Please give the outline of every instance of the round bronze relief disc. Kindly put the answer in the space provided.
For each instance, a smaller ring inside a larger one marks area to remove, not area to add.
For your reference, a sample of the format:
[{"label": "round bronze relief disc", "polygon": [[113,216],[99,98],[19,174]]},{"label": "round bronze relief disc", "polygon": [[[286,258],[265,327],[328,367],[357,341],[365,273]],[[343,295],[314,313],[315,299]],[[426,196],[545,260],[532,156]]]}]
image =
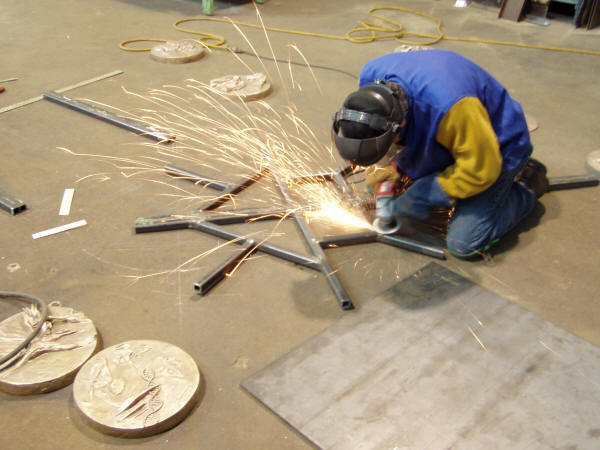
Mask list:
[{"label": "round bronze relief disc", "polygon": [[[49,392],[63,387],[71,383],[80,367],[90,358],[97,349],[99,342],[96,329],[92,321],[82,313],[61,305],[57,302],[48,304],[48,317],[39,332],[27,346],[0,369],[0,390],[7,393],[23,395]],[[26,338],[40,318],[40,312],[34,307],[30,307],[0,322],[0,355],[8,354]]]},{"label": "round bronze relief disc", "polygon": [[194,61],[202,57],[204,53],[204,46],[193,40],[183,40],[181,41],[169,41],[152,47],[150,51],[151,58],[158,61],[168,63],[185,63]]},{"label": "round bronze relief disc", "polygon": [[125,342],[108,348],[98,353],[83,366],[77,375],[73,386],[74,398],[77,407],[94,428],[105,433],[125,437],[142,437],[156,434],[174,426],[184,419],[193,407],[198,397],[201,376],[198,368],[192,357],[179,348],[165,342],[150,340],[135,340]]}]

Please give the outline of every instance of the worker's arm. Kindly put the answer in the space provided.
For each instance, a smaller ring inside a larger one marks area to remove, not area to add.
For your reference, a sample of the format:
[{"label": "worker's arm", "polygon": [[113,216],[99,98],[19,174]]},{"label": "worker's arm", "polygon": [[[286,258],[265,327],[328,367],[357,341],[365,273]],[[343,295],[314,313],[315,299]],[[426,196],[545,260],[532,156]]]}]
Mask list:
[{"label": "worker's arm", "polygon": [[439,125],[436,138],[438,142],[450,151],[456,162],[440,173],[435,173],[416,180],[395,202],[394,211],[396,215],[414,217],[420,219],[426,218],[431,208],[450,207],[457,198],[467,198],[483,191],[493,184],[499,176],[502,166],[502,160],[496,135],[490,122],[488,113],[477,98],[466,97],[462,99],[453,106],[444,117]]},{"label": "worker's arm", "polygon": [[472,97],[467,97],[462,99],[453,106],[444,117],[439,125],[436,138],[439,143],[449,150],[455,160],[454,164],[450,166],[438,175],[438,181],[446,194],[452,198],[467,198],[482,192],[493,184],[500,174],[502,166],[502,159],[497,138],[490,121],[488,113],[479,99]]}]

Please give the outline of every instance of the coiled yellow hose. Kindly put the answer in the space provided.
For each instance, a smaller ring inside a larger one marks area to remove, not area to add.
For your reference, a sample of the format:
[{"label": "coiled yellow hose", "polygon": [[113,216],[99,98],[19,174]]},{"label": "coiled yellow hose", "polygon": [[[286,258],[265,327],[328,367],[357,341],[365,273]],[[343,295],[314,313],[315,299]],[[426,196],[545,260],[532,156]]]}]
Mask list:
[{"label": "coiled yellow hose", "polygon": [[[446,36],[443,32],[441,19],[425,13],[406,8],[394,6],[379,6],[371,9],[368,14],[384,23],[378,23],[359,21],[358,26],[350,30],[343,36],[270,27],[223,18],[209,17],[193,17],[181,19],[174,23],[174,28],[179,31],[200,36],[196,41],[207,47],[218,49],[235,51],[235,48],[227,46],[224,38],[218,35],[185,28],[181,26],[183,23],[205,21],[226,23],[234,25],[274,32],[347,41],[361,44],[373,42],[378,40],[393,39],[402,44],[411,45],[433,45],[443,40],[511,46],[543,50],[595,55],[600,55],[600,51],[556,47],[515,42],[472,38]],[[424,17],[436,23],[437,33],[433,34],[418,33],[405,31],[400,23],[392,19],[375,13],[379,11],[399,11]],[[128,39],[120,43],[120,48],[127,51],[149,51],[151,48],[132,48],[127,45],[136,42],[165,42],[167,40],[147,38]],[[407,39],[407,37],[420,39],[416,41]]]}]

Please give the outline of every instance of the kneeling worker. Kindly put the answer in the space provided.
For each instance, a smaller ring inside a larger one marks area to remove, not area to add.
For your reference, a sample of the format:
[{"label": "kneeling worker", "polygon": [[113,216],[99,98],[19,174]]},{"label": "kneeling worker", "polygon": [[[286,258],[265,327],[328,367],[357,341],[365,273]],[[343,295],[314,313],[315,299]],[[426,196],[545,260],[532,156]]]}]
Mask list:
[{"label": "kneeling worker", "polygon": [[483,253],[531,212],[536,201],[547,189],[546,167],[531,158],[532,146],[524,114],[521,107],[500,83],[475,63],[451,51],[435,49],[427,49],[400,53],[388,54],[368,62],[361,71],[359,89],[347,96],[340,111],[335,114],[332,132],[336,147],[343,158],[358,166],[367,166],[367,180],[372,185],[385,180],[395,181],[402,172],[415,181],[394,203],[394,214],[399,217],[427,218],[430,209],[455,207],[447,232],[447,247],[456,257],[468,257]]}]

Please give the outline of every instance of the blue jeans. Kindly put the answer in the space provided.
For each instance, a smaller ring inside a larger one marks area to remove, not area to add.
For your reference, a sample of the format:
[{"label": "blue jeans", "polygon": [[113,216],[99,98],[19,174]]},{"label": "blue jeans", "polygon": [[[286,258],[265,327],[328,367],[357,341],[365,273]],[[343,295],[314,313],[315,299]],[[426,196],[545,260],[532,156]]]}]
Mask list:
[{"label": "blue jeans", "polygon": [[528,157],[523,162],[514,170],[502,172],[494,184],[481,193],[469,198],[457,202],[454,214],[451,219],[446,239],[448,250],[454,255],[460,257],[469,257],[483,252],[514,227],[527,215],[532,211],[536,201],[535,194],[520,183],[513,181],[527,163]]}]

